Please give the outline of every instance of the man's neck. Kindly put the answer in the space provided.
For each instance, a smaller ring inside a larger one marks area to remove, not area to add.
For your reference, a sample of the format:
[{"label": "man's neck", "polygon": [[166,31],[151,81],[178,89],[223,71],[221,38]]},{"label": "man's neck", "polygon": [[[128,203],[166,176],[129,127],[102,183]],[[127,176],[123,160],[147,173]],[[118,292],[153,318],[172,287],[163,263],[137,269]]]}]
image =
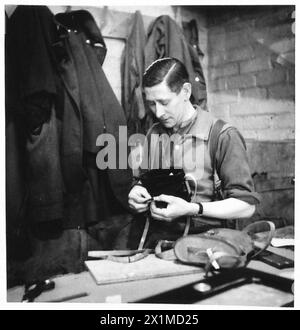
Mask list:
[{"label": "man's neck", "polygon": [[174,127],[173,128],[173,132],[176,132],[182,128],[186,127],[195,116],[197,111],[190,102],[188,102],[186,107],[183,112],[183,115],[181,119],[179,124]]}]

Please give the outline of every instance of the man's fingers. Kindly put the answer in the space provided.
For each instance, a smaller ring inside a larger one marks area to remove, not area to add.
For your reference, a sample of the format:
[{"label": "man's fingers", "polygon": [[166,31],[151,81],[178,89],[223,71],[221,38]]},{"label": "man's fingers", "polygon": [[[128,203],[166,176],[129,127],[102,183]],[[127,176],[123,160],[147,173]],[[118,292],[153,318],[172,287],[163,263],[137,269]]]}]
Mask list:
[{"label": "man's fingers", "polygon": [[147,210],[149,206],[148,205],[147,203],[143,204],[142,203],[138,203],[134,202],[134,200],[133,199],[129,199],[129,203],[128,203],[131,209],[133,209],[137,211],[138,212],[143,212]]},{"label": "man's fingers", "polygon": [[152,203],[150,208],[152,217],[156,219],[164,219],[168,218],[166,214],[166,208],[157,208],[155,205],[155,203]]},{"label": "man's fingers", "polygon": [[155,199],[153,200],[157,201],[161,201],[165,202],[170,203],[173,201],[173,196],[162,194],[153,198]]},{"label": "man's fingers", "polygon": [[149,197],[140,195],[131,195],[133,196],[129,196],[129,199],[133,200],[136,203],[145,203],[148,199],[152,199],[151,198],[150,194]]}]

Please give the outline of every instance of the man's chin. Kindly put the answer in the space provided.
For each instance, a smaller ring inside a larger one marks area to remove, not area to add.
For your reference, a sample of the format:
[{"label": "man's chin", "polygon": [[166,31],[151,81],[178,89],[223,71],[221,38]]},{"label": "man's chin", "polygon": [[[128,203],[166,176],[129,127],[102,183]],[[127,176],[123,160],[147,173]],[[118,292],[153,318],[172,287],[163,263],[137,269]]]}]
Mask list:
[{"label": "man's chin", "polygon": [[168,128],[172,128],[174,126],[172,122],[173,121],[166,120],[165,121],[161,121],[161,123],[164,127]]}]

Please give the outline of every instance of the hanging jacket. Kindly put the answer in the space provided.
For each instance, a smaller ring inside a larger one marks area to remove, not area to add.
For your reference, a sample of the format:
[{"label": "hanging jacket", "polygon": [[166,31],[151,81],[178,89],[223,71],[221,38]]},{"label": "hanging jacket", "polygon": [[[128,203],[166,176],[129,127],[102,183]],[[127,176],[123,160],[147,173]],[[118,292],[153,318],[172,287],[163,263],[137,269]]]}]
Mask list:
[{"label": "hanging jacket", "polygon": [[[45,221],[62,218],[63,214],[63,183],[60,163],[58,129],[54,110],[58,104],[58,98],[60,87],[55,69],[55,65],[51,45],[57,36],[52,14],[46,6],[18,6],[8,21],[7,28],[7,69],[10,78],[14,83],[7,86],[6,109],[7,114],[13,121],[18,128],[18,149],[25,153],[20,164],[25,174],[26,182],[26,201],[27,217],[29,221]],[[8,145],[12,142],[8,136]]]},{"label": "hanging jacket", "polygon": [[142,132],[141,121],[146,115],[142,91],[142,82],[144,67],[144,50],[146,43],[146,33],[144,29],[143,19],[140,12],[136,11],[133,17],[131,29],[128,36],[125,47],[122,60],[122,103],[127,119],[128,129],[130,133]]},{"label": "hanging jacket", "polygon": [[[101,66],[106,54],[106,47],[100,31],[93,17],[88,11],[80,10],[55,15],[55,20],[59,33],[59,40],[54,46],[58,55],[58,68],[66,90],[65,98],[63,122],[69,123],[68,128],[63,133],[62,163],[66,189],[72,192],[80,192],[85,181],[85,174],[82,169],[82,162],[96,170],[96,155],[101,148],[95,144],[98,137],[102,133],[112,134],[115,138],[117,156],[119,145],[119,126],[126,126],[126,120],[124,112],[115,95],[109,83]],[[127,207],[127,201],[131,178],[131,171],[127,169],[108,169],[107,173],[112,191],[115,196],[123,206]],[[127,148],[121,144],[120,148]],[[92,187],[95,182],[91,181]]]},{"label": "hanging jacket", "polygon": [[186,40],[182,30],[173,19],[166,15],[161,15],[151,25],[148,30],[147,37],[147,43],[145,49],[145,69],[154,61],[160,58],[167,57],[173,57],[183,62],[187,69],[192,87],[192,103],[200,105],[204,108],[206,105],[206,100],[207,96],[206,91],[206,85],[202,69],[197,52]]},{"label": "hanging jacket", "polygon": [[[97,136],[105,131],[114,135],[118,143],[118,125],[126,125],[124,113],[113,92],[101,67],[107,48],[100,46],[103,39],[93,17],[86,11],[79,11],[74,15],[70,13],[54,16],[46,6],[18,6],[9,21],[9,39],[8,56],[11,57],[16,75],[15,91],[21,101],[16,103],[14,97],[9,96],[7,102],[7,110],[14,113],[26,133],[26,139],[23,143],[26,154],[24,162],[27,174],[26,180],[28,192],[27,214],[30,222],[44,222],[62,219],[66,228],[73,228],[94,222],[102,221],[108,213],[121,208],[115,207],[114,198],[126,208],[128,192],[131,181],[131,172],[127,170],[114,170],[100,171],[96,165],[96,155],[100,148],[96,146]],[[111,201],[110,209],[103,212],[102,208],[108,208],[107,200],[103,196]],[[110,195],[105,194],[109,191]]]}]

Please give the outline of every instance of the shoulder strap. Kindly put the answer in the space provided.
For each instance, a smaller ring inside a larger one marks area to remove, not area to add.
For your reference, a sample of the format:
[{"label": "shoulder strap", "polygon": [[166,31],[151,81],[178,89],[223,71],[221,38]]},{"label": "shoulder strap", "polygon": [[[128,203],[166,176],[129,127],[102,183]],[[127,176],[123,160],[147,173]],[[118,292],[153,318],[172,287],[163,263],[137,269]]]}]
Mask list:
[{"label": "shoulder strap", "polygon": [[218,200],[223,199],[222,193],[221,190],[221,184],[216,168],[216,155],[220,133],[226,129],[226,128],[231,126],[224,122],[226,121],[219,119],[212,126],[209,138],[209,149],[212,167],[213,179],[213,190],[214,200]]},{"label": "shoulder strap", "polygon": [[209,140],[209,150],[213,168],[213,169],[215,173],[215,157],[217,150],[218,142],[220,133],[224,130],[222,129],[225,128],[225,124],[227,126],[226,122],[221,119],[218,119],[213,125],[210,133]]}]

